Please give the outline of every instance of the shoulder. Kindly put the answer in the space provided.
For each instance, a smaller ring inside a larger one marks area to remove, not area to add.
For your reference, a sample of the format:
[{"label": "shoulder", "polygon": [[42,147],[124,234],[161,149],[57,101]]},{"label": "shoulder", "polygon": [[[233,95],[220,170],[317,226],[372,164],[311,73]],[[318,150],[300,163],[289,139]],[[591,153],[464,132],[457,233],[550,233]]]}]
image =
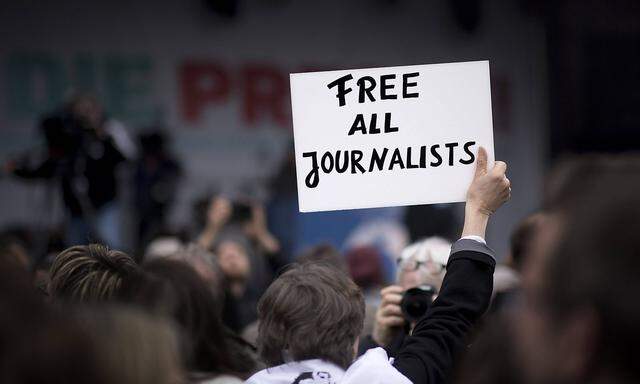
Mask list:
[{"label": "shoulder", "polygon": [[386,352],[383,348],[374,348],[369,350],[352,364],[347,370],[342,381],[343,384],[358,383],[367,383],[371,384],[386,383],[411,384],[411,381],[399,372],[393,365]]}]

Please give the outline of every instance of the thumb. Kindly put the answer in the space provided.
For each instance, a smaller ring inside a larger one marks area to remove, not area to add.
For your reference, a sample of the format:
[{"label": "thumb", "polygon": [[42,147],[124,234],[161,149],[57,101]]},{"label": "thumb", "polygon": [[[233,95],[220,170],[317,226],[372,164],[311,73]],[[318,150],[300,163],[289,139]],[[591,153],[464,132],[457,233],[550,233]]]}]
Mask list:
[{"label": "thumb", "polygon": [[483,175],[487,173],[487,166],[488,156],[486,150],[481,146],[478,151],[477,157],[476,166],[474,177],[479,177],[477,176]]}]

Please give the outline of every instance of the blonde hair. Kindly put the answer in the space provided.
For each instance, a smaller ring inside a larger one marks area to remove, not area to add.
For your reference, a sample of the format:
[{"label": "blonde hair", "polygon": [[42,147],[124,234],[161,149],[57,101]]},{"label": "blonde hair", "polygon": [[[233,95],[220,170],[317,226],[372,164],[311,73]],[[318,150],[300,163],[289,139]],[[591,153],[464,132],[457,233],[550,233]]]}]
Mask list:
[{"label": "blonde hair", "polygon": [[166,384],[185,383],[184,374],[180,361],[177,336],[171,324],[159,317],[153,317],[142,312],[131,308],[115,307],[108,305],[107,307],[95,308],[89,307],[78,313],[78,319],[81,326],[85,329],[97,349],[97,356],[98,362],[108,375],[111,382],[116,383],[159,384]]},{"label": "blonde hair", "polygon": [[62,299],[85,302],[106,301],[114,297],[122,284],[122,280],[136,270],[136,263],[130,256],[123,252],[111,250],[106,246],[99,244],[92,244],[80,246],[73,246],[60,253],[55,259],[50,270],[51,280],[49,287],[49,292],[52,297]]}]

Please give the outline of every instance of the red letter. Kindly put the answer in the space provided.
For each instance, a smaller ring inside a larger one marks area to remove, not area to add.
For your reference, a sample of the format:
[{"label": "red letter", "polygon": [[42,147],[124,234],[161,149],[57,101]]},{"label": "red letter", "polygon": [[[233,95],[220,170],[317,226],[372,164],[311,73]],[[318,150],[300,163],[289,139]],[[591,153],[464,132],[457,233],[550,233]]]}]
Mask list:
[{"label": "red letter", "polygon": [[180,86],[182,110],[182,114],[186,121],[193,122],[199,118],[204,107],[208,104],[212,104],[226,100],[229,94],[230,88],[230,82],[226,72],[219,65],[209,62],[187,62],[182,64],[180,71]]},{"label": "red letter", "polygon": [[252,65],[244,68],[244,80],[243,84],[244,92],[244,117],[247,122],[253,124],[259,121],[263,114],[268,116],[283,127],[288,127],[289,121],[289,117],[286,111],[288,104],[286,102],[288,94],[288,87],[285,75],[280,71],[273,67],[260,65]]}]

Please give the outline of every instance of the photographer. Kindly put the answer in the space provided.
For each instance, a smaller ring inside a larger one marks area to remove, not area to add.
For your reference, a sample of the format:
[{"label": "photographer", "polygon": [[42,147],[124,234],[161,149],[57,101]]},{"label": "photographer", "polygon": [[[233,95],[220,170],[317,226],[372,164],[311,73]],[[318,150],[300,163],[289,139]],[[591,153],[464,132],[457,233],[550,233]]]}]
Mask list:
[{"label": "photographer", "polygon": [[376,311],[373,332],[362,339],[359,346],[359,356],[371,348],[380,347],[385,347],[389,356],[394,357],[417,322],[426,312],[431,305],[441,287],[445,274],[445,269],[451,249],[451,244],[443,238],[431,237],[415,243],[404,249],[398,261],[397,283],[381,290],[381,302]]},{"label": "photographer", "polygon": [[122,124],[115,120],[107,118],[98,100],[91,95],[81,94],[74,97],[59,111],[44,118],[40,128],[46,140],[47,148],[46,158],[34,167],[23,161],[10,161],[4,165],[4,171],[19,177],[29,179],[54,179],[61,184],[63,199],[68,217],[66,240],[69,245],[85,244],[89,241],[94,242],[99,240],[115,248],[121,248],[120,219],[120,212],[117,202],[117,186],[116,169],[120,163],[135,156],[136,149]]},{"label": "photographer", "polygon": [[216,196],[211,199],[206,214],[206,221],[203,229],[196,240],[199,246],[212,251],[222,271],[224,283],[223,320],[228,327],[240,333],[257,319],[256,306],[259,297],[268,283],[271,276],[273,266],[279,259],[280,244],[270,232],[267,226],[264,208],[258,203],[241,200],[232,200],[222,196]]},{"label": "photographer", "polygon": [[392,361],[382,348],[370,349],[354,363],[364,316],[364,300],[362,292],[345,274],[332,266],[320,264],[304,264],[294,266],[278,277],[265,292],[258,305],[259,329],[258,346],[261,357],[270,367],[252,376],[247,382],[251,384],[263,383],[280,384],[300,383],[305,380],[333,383],[442,383],[448,379],[456,356],[464,348],[467,334],[489,305],[495,261],[492,250],[485,245],[484,236],[490,215],[510,198],[510,181],[505,177],[506,163],[496,162],[492,170],[487,170],[487,155],[484,149],[479,150],[474,178],[468,190],[462,238],[453,245],[447,265],[447,271],[437,299],[417,324]]}]

